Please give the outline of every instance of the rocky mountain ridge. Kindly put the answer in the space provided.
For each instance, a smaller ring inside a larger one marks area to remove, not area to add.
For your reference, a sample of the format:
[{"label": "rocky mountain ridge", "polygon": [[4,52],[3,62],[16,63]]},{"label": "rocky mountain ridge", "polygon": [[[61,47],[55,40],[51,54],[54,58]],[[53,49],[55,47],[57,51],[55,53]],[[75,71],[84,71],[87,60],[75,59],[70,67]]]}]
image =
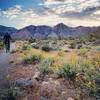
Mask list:
[{"label": "rocky mountain ridge", "polygon": [[[74,27],[70,27],[62,23],[60,23],[58,24],[53,27],[52,27],[45,25],[41,25],[37,26],[31,25],[18,30],[14,28],[10,28],[8,27],[9,29],[7,30],[6,26],[5,29],[0,26],[0,33],[2,32],[2,33],[8,31],[10,33],[14,33],[14,37],[22,39],[23,37],[23,39],[27,39],[31,37],[42,39],[45,38],[62,38],[73,37],[85,35],[93,33],[98,34],[100,34],[100,26],[96,27],[86,27],[82,26]],[[3,32],[1,31],[3,30]]]}]

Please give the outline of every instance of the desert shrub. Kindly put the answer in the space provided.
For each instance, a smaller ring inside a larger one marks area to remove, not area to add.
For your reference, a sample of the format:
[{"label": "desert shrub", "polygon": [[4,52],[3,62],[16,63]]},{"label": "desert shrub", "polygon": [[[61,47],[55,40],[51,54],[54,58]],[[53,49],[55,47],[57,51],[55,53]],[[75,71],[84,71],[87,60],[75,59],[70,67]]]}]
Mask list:
[{"label": "desert shrub", "polygon": [[25,58],[24,56],[22,60],[23,64],[27,64],[31,63],[31,61],[30,57],[25,56]]},{"label": "desert shrub", "polygon": [[95,97],[95,98],[99,98],[100,100],[100,73],[99,72],[97,73],[90,73],[94,75],[90,75],[89,79],[91,80],[88,82],[88,84],[85,84],[85,87],[88,91],[89,95]]},{"label": "desert shrub", "polygon": [[92,33],[92,35],[91,33],[88,37],[89,42],[92,42],[96,40],[96,35]]},{"label": "desert shrub", "polygon": [[88,49],[84,48],[81,48],[79,51],[79,55],[81,56],[85,56],[86,52],[87,54]]},{"label": "desert shrub", "polygon": [[28,50],[32,47],[28,44],[25,44],[22,46],[22,50]]},{"label": "desert shrub", "polygon": [[44,59],[38,66],[38,68],[43,75],[46,75],[53,72],[52,70],[52,66],[53,60],[49,58],[48,59]]},{"label": "desert shrub", "polygon": [[37,63],[41,61],[43,57],[42,56],[37,54],[33,54],[33,55],[29,57],[27,56],[26,55],[23,59],[23,63],[26,64],[31,64],[33,62],[37,62]]},{"label": "desert shrub", "polygon": [[20,95],[20,94],[19,90],[13,88],[9,88],[11,89],[8,89],[3,97],[1,97],[1,100],[17,100],[17,99]]},{"label": "desert shrub", "polygon": [[48,52],[52,50],[52,48],[48,46],[43,46],[42,49],[43,51]]},{"label": "desert shrub", "polygon": [[98,68],[100,64],[100,54],[98,52],[96,55],[92,57],[91,55],[91,59],[89,60],[91,60],[91,64],[95,67]]},{"label": "desert shrub", "polygon": [[43,57],[40,55],[35,55],[35,54],[31,56],[30,60],[33,62],[35,61],[40,62],[41,61]]},{"label": "desert shrub", "polygon": [[76,42],[74,40],[72,43],[71,41],[69,48],[74,49],[76,48]]},{"label": "desert shrub", "polygon": [[[80,66],[83,67],[82,72],[80,70],[76,77],[76,86],[79,87],[82,93],[86,95],[85,96],[89,97],[89,96],[94,98],[99,97],[100,98],[99,92],[100,92],[98,83],[99,84],[100,84],[100,80],[99,77],[100,79],[100,74],[98,70],[96,71],[94,67],[92,65],[88,64],[84,64]],[[99,83],[98,81],[99,79]]]},{"label": "desert shrub", "polygon": [[76,78],[76,74],[77,74],[75,70],[72,68],[74,67],[69,64],[64,64],[63,67],[62,67],[58,70],[57,75],[60,77],[65,77],[66,79],[66,77],[70,79],[70,80],[74,80]]},{"label": "desert shrub", "polygon": [[90,80],[89,82],[82,84],[81,84],[80,88],[81,92],[85,94],[86,96],[90,96],[94,98],[96,98],[97,94],[97,89],[95,84],[96,83],[92,81],[92,83]]}]

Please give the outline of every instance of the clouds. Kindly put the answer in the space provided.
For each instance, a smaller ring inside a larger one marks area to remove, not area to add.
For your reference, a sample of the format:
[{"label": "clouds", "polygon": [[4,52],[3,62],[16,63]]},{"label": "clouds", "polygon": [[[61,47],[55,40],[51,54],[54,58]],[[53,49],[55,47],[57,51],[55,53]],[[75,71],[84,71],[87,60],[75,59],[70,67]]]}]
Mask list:
[{"label": "clouds", "polygon": [[58,19],[56,15],[49,16],[49,13],[44,10],[43,12],[37,11],[34,10],[36,9],[32,9],[30,8],[26,10],[23,10],[21,6],[20,5],[16,5],[6,10],[0,10],[0,14],[1,14],[0,18],[3,19],[1,21],[4,25],[5,23],[11,26],[13,26],[13,25],[18,28],[21,28],[28,25],[32,24],[37,25],[50,23],[48,24],[51,25],[55,23],[52,22],[52,18],[53,20],[54,18],[58,20],[55,21],[61,20],[59,19]]},{"label": "clouds", "polygon": [[100,7],[100,1],[98,0],[47,0],[42,4],[45,8],[46,7],[52,10],[56,13],[59,14],[69,12],[67,13],[72,12],[76,13],[75,12],[80,13],[84,12],[83,13],[87,11],[88,12],[89,12],[89,8],[91,12],[92,8],[95,9],[93,8]]},{"label": "clouds", "polygon": [[6,24],[12,26],[14,26],[18,28],[21,28],[25,26],[33,24],[36,25],[43,25],[41,24],[50,25],[55,25],[62,22],[68,25],[73,26],[77,26],[81,25],[86,26],[96,26],[100,25],[100,0],[43,0],[43,2],[39,2],[38,6],[40,7],[35,9],[36,8],[29,8],[25,9],[20,5],[14,5],[14,6],[9,8],[5,10],[0,10],[0,19],[3,19],[0,22],[0,24]]},{"label": "clouds", "polygon": [[21,10],[21,6],[17,5],[15,5],[15,7],[8,8],[7,10],[3,11],[1,11],[3,16],[11,19],[16,18],[20,13],[22,9]]},{"label": "clouds", "polygon": [[100,9],[99,5],[98,7],[95,7],[87,8],[79,12],[75,11],[66,11],[66,12],[59,14],[63,17],[67,17],[79,19],[92,19],[90,18],[96,16],[92,13],[98,12]]},{"label": "clouds", "polygon": [[44,1],[43,5],[48,6],[59,4],[60,5],[65,5],[63,4],[68,5],[73,5],[76,4],[74,5],[80,8],[82,8],[90,6],[98,6],[100,2],[100,0],[44,0]]},{"label": "clouds", "polygon": [[[98,20],[98,16],[100,15],[99,10],[100,12],[100,0],[47,0],[42,4],[41,5],[49,11],[47,12],[51,12],[59,16],[59,17],[72,19],[73,20],[81,20],[85,21],[88,20],[92,20],[96,21]],[[98,14],[96,14],[97,12]],[[97,20],[96,18],[97,16]]]}]

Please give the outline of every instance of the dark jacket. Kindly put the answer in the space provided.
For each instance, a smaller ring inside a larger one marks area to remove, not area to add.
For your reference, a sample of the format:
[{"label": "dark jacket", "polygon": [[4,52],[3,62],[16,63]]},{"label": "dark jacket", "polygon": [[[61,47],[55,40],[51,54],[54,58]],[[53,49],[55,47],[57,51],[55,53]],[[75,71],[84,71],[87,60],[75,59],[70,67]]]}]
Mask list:
[{"label": "dark jacket", "polygon": [[11,37],[9,34],[5,34],[3,39],[4,41],[4,43],[10,43]]}]

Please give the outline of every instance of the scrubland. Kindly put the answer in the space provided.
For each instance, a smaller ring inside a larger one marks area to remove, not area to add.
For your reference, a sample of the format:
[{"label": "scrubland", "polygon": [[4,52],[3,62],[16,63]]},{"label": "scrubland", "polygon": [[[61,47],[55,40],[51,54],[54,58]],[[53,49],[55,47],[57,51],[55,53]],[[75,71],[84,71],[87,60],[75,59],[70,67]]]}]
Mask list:
[{"label": "scrubland", "polygon": [[12,51],[11,52],[12,58],[10,64],[11,62],[11,66],[9,69],[9,73],[7,77],[9,80],[9,85],[10,89],[7,90],[10,90],[6,93],[6,97],[11,98],[15,98],[13,99],[8,99],[11,100],[17,100],[15,99],[22,100],[99,100],[100,98],[100,44],[96,42],[94,41],[96,40],[90,41],[86,41],[75,39],[56,40],[52,40],[48,39],[50,40],[37,40],[31,41],[33,40],[27,41],[16,41],[16,49]]}]

